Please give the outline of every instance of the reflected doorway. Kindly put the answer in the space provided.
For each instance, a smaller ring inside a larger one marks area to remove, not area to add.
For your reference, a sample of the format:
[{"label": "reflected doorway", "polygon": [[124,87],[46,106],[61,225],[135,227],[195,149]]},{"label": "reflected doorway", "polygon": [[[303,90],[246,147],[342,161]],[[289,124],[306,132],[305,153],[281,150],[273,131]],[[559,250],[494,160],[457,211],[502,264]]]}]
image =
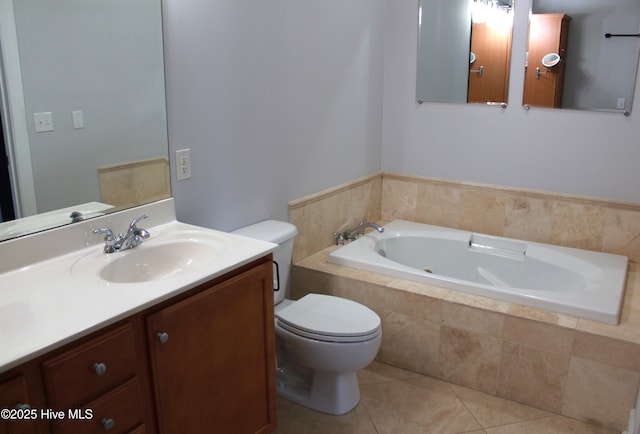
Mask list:
[{"label": "reflected doorway", "polygon": [[[4,134],[0,134],[0,222],[7,221],[15,219],[15,214],[9,172],[9,159],[6,144],[4,138]],[[4,131],[2,118],[0,115],[0,132]]]}]

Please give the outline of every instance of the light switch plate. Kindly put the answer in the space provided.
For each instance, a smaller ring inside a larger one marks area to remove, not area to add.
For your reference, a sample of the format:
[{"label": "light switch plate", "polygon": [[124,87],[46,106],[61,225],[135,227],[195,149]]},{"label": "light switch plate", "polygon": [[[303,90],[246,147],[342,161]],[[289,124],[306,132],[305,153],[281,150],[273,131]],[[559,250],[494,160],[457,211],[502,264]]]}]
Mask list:
[{"label": "light switch plate", "polygon": [[84,125],[83,112],[80,110],[76,111],[72,111],[72,115],[73,125],[74,129],[79,129],[84,128]]},{"label": "light switch plate", "polygon": [[42,132],[53,131],[54,129],[52,116],[52,112],[41,112],[33,114],[34,118],[35,132]]}]

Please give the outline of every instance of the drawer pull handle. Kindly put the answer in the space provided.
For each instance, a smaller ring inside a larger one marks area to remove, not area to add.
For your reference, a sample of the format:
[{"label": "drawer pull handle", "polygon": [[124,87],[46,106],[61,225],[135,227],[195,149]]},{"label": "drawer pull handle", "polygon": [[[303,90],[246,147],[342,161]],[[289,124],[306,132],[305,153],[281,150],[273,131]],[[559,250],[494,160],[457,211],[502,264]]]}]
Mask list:
[{"label": "drawer pull handle", "polygon": [[19,403],[14,407],[16,411],[17,410],[27,410],[31,409],[30,405],[25,403]]},{"label": "drawer pull handle", "polygon": [[157,332],[157,337],[160,343],[165,344],[169,339],[169,334],[165,332],[159,332],[158,334]]},{"label": "drawer pull handle", "polygon": [[115,425],[115,420],[112,418],[103,418],[101,422],[101,424],[104,430],[111,430]]},{"label": "drawer pull handle", "polygon": [[105,375],[107,368],[106,364],[102,363],[95,363],[93,364],[94,372],[99,376]]}]

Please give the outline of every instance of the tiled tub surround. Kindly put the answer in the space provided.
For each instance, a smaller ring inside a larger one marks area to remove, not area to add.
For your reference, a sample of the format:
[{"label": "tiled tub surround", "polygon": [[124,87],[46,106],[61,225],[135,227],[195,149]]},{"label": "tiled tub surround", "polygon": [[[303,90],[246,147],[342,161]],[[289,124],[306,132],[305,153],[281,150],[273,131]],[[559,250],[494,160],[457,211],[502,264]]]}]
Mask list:
[{"label": "tiled tub surround", "polygon": [[[301,231],[294,244],[293,299],[310,292],[334,294],[355,300],[375,310],[383,320],[383,343],[377,359],[389,364],[554,412],[621,431],[627,428],[629,410],[634,407],[640,378],[640,275],[636,264],[640,257],[640,205],[615,203],[589,199],[385,174],[376,174],[290,204],[291,220]],[[370,220],[404,219],[496,235],[626,255],[631,259],[621,323],[615,326],[521,306],[327,263],[328,254],[334,250],[331,233],[356,223],[363,216]]]},{"label": "tiled tub surround", "polygon": [[510,189],[492,186],[384,173],[377,173],[289,203],[290,221],[298,227],[299,233],[295,240],[293,263],[332,244],[334,232],[356,226],[363,217],[371,221],[400,219],[492,235],[617,254],[628,256],[632,264],[640,262],[640,204],[616,202],[597,199],[525,190]]}]

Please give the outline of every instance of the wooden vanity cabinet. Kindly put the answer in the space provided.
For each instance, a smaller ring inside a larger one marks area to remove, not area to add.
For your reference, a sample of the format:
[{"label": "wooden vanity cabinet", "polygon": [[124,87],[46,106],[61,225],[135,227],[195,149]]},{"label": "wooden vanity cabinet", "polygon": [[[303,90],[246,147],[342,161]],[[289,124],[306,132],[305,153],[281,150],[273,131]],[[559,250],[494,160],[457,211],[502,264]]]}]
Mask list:
[{"label": "wooden vanity cabinet", "polygon": [[159,431],[163,434],[185,433],[194,434],[226,433],[243,434],[272,432],[276,427],[275,360],[272,264],[269,260],[223,282],[207,286],[195,295],[164,308],[146,318]]},{"label": "wooden vanity cabinet", "polygon": [[[13,378],[0,383],[0,409],[23,409],[25,410],[35,408],[33,399],[30,395],[27,384],[27,380],[24,374],[19,374]],[[24,420],[10,420],[3,417],[0,420],[0,434],[36,434],[44,431],[38,429],[37,423],[36,419]]]},{"label": "wooden vanity cabinet", "polygon": [[[166,434],[231,433],[268,433],[276,429],[275,359],[272,260],[268,255],[146,310],[0,374],[0,409],[26,405],[38,412],[33,421],[9,421],[0,419],[0,434],[95,434],[107,432],[121,434],[162,433]],[[63,419],[42,418],[40,411],[48,409],[65,414]]]}]

